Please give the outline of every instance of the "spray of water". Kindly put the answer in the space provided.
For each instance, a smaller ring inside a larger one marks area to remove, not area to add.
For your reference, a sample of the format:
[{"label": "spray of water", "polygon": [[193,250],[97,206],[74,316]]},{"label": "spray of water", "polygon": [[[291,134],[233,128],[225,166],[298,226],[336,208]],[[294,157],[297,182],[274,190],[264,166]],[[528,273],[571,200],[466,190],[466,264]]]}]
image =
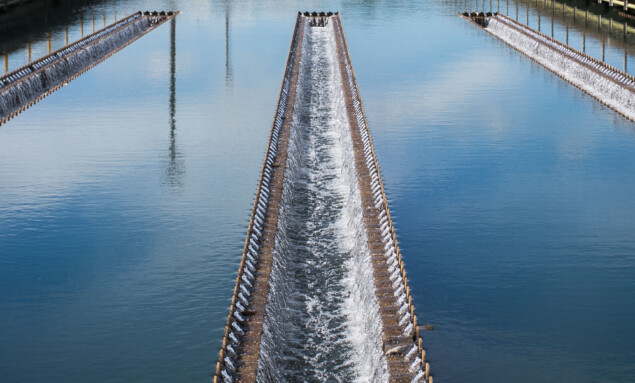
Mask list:
[{"label": "spray of water", "polygon": [[336,51],[333,26],[312,27],[305,21],[297,94],[292,119],[285,176],[274,253],[274,263],[270,278],[270,286],[259,359],[257,381],[264,382],[306,381],[327,382],[388,382],[387,362],[382,351],[382,330],[375,290],[353,153],[353,148]]}]

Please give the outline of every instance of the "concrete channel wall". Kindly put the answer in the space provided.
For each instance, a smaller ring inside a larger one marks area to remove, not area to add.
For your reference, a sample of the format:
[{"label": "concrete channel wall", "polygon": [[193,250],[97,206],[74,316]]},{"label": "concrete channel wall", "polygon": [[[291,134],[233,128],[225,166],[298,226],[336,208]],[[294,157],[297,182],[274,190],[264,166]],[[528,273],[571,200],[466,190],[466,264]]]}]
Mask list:
[{"label": "concrete channel wall", "polygon": [[0,78],[0,125],[7,121],[101,62],[176,15],[172,12],[137,12],[56,51],[40,58],[5,75]]},{"label": "concrete channel wall", "polygon": [[[346,43],[339,13],[298,13],[285,73],[256,197],[225,330],[225,334],[214,376],[214,382],[267,382],[266,378],[259,375],[259,362],[271,274],[278,229],[287,159],[287,153],[296,97],[301,90],[297,88],[302,47],[301,42],[306,28],[332,23],[350,133],[353,141],[354,161],[362,203],[363,217],[372,264],[375,294],[378,302],[382,329],[381,344],[388,366],[388,382],[432,382],[429,369],[407,279],[378,166]],[[357,377],[363,382],[365,377]]]},{"label": "concrete channel wall", "polygon": [[459,15],[482,28],[486,31],[563,79],[629,120],[635,121],[635,78],[629,74],[603,62],[561,42],[498,13],[465,13]]}]

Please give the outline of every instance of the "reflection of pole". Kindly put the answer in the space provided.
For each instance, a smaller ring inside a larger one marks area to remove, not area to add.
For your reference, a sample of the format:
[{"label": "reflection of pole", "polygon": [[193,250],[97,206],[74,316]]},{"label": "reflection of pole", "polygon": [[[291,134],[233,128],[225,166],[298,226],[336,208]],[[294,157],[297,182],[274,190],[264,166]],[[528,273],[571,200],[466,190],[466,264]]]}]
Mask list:
[{"label": "reflection of pole", "polygon": [[231,85],[233,76],[232,72],[231,55],[230,49],[231,47],[230,34],[230,27],[231,11],[230,7],[227,3],[225,6],[226,15],[225,22],[225,60],[226,77],[225,75],[226,84]]},{"label": "reflection of pole", "polygon": [[605,42],[606,41],[602,40],[601,47],[601,61],[604,62],[605,60]]},{"label": "reflection of pole", "polygon": [[554,36],[554,19],[552,14],[551,21],[551,38],[555,37]]},{"label": "reflection of pole", "polygon": [[176,79],[175,72],[176,65],[175,46],[175,25],[176,19],[174,16],[170,21],[170,100],[169,98],[170,106],[169,104],[170,112],[170,125],[171,129],[172,141],[174,139],[175,121],[175,83]]}]

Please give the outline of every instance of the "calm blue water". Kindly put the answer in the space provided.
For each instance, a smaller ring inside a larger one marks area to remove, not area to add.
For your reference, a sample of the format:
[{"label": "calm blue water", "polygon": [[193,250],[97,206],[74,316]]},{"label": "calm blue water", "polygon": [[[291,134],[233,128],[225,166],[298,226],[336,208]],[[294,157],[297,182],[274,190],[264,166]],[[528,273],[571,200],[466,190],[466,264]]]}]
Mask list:
[{"label": "calm blue water", "polygon": [[[91,11],[112,18],[140,9],[181,9],[176,22],[174,125],[170,117],[170,25],[163,25],[3,126],[0,135],[0,380],[10,382],[209,381],[216,360],[297,10],[341,10],[348,43],[392,209],[420,322],[436,326],[423,334],[436,382],[631,381],[635,369],[635,238],[632,234],[635,221],[635,126],[454,14],[465,3],[362,1],[269,2],[105,2]],[[606,47],[616,66],[622,59],[623,44]],[[77,36],[79,21],[69,28]]]}]

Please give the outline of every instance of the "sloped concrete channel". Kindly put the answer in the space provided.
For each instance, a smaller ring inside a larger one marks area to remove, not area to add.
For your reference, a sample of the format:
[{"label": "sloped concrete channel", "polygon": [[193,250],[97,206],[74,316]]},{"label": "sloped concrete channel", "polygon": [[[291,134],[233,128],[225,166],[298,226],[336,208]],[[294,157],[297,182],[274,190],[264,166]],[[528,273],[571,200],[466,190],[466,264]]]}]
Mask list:
[{"label": "sloped concrete channel", "polygon": [[635,78],[629,74],[616,68],[546,35],[499,13],[463,12],[460,16],[472,22],[545,68],[621,115],[630,120],[635,122]]},{"label": "sloped concrete channel", "polygon": [[147,11],[132,14],[100,30],[11,72],[0,78],[0,125],[39,101],[106,59],[171,18],[175,17],[178,12],[151,12]]},{"label": "sloped concrete channel", "polygon": [[338,13],[298,13],[282,86],[237,278],[222,345],[214,377],[215,382],[339,381],[344,382],[432,382],[401,256],[341,24]]}]

